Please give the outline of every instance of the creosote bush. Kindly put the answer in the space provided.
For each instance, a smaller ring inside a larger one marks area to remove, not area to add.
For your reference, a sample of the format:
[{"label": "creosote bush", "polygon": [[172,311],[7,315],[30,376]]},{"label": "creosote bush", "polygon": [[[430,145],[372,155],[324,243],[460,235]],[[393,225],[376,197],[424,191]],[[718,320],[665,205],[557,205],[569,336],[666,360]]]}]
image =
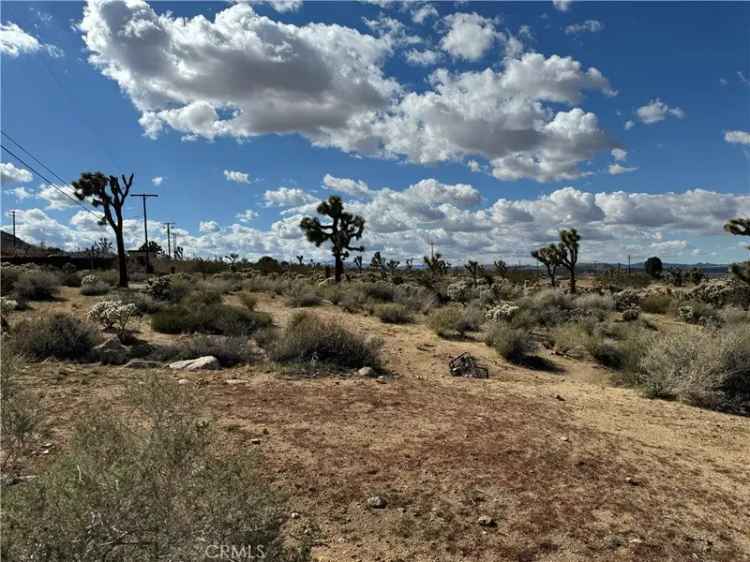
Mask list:
[{"label": "creosote bush", "polygon": [[151,376],[137,382],[125,393],[133,407],[120,417],[97,404],[79,418],[68,448],[33,481],[4,489],[2,552],[9,560],[116,560],[126,562],[146,560],[209,560],[208,545],[246,545],[253,550],[253,559],[282,560],[308,560],[308,546],[302,545],[296,553],[284,546],[282,537],[283,501],[260,477],[255,456],[246,448],[222,450],[210,423],[196,419],[197,406],[190,393],[163,377]]},{"label": "creosote bush", "polygon": [[151,316],[151,326],[154,331],[173,334],[184,333],[202,333],[222,335],[250,335],[262,328],[267,328],[273,323],[269,314],[262,312],[247,310],[243,308],[222,304],[209,305],[190,308],[179,305],[166,306]]},{"label": "creosote bush", "polygon": [[398,324],[404,324],[412,321],[412,317],[407,308],[403,304],[390,303],[386,304],[376,305],[373,312],[375,316],[385,323]]},{"label": "creosote bush", "polygon": [[438,335],[442,337],[464,337],[467,332],[477,330],[479,325],[470,311],[467,315],[467,310],[458,305],[450,305],[435,309],[429,315],[427,319],[428,326]]},{"label": "creosote bush", "polygon": [[536,344],[527,331],[525,330],[514,328],[506,322],[495,322],[492,326],[485,339],[485,343],[496,351],[501,356],[511,362],[520,362],[530,353],[536,350]]},{"label": "creosote bush", "polygon": [[304,312],[298,312],[292,316],[283,332],[272,346],[270,351],[272,359],[279,362],[298,363],[318,362],[331,366],[346,368],[360,368],[366,366],[377,368],[380,364],[380,351],[382,340],[367,340],[364,336],[351,332],[334,321],[322,319],[316,315]]},{"label": "creosote bush", "polygon": [[13,293],[22,300],[43,301],[53,300],[58,292],[60,284],[60,280],[58,276],[48,271],[40,270],[27,270],[20,274],[13,285]]},{"label": "creosote bush", "polygon": [[640,303],[640,307],[643,312],[658,314],[664,314],[668,312],[672,306],[672,299],[670,295],[664,294],[650,294],[641,299]]},{"label": "creosote bush", "polygon": [[52,357],[59,359],[81,360],[87,358],[97,341],[97,333],[95,328],[88,323],[68,314],[59,312],[20,321],[15,325],[7,343],[11,351],[20,354],[31,359],[40,360]]}]

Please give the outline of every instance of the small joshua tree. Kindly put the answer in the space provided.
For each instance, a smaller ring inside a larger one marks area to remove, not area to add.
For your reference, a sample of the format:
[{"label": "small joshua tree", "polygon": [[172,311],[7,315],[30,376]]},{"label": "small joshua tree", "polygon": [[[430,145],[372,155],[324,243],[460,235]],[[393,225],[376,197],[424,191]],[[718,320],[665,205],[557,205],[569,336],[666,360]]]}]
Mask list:
[{"label": "small joshua tree", "polygon": [[483,272],[483,267],[476,261],[467,261],[469,262],[463,266],[471,276],[473,281],[473,285],[476,287],[478,283],[478,278]]},{"label": "small joshua tree", "polygon": [[649,258],[645,261],[644,266],[646,272],[651,278],[657,279],[661,277],[663,270],[663,264],[660,258],[654,256]]},{"label": "small joshua tree", "polygon": [[354,259],[353,261],[358,270],[359,273],[362,273],[363,267],[363,259],[361,255],[357,255]]},{"label": "small joshua tree", "polygon": [[442,257],[440,253],[435,253],[432,257],[424,256],[423,260],[425,264],[430,270],[432,274],[433,278],[446,274],[449,268],[448,264]]},{"label": "small joshua tree", "polygon": [[335,262],[335,282],[340,283],[344,269],[343,264],[350,251],[363,252],[365,247],[355,247],[351,245],[352,241],[360,239],[364,231],[365,219],[360,216],[345,212],[341,198],[337,196],[331,196],[328,200],[320,203],[317,208],[317,212],[332,219],[331,224],[322,224],[318,218],[304,217],[300,223],[300,227],[306,235],[307,240],[319,247],[326,242],[330,242],[332,246],[332,252]]},{"label": "small joshua tree", "polygon": [[551,283],[552,287],[557,287],[557,271],[562,263],[562,255],[559,247],[551,243],[550,245],[531,252],[531,256],[543,264],[545,267]]},{"label": "small joshua tree", "polygon": [[412,258],[407,258],[405,261],[405,267],[407,272],[411,272],[413,269],[413,263],[414,259]]},{"label": "small joshua tree", "polygon": [[381,255],[380,251],[376,251],[373,256],[370,263],[370,269],[374,271],[379,272],[385,277],[385,273],[386,267],[384,260]]},{"label": "small joshua tree", "polygon": [[507,263],[503,260],[496,260],[494,263],[495,272],[502,278],[504,278],[507,276],[508,268]]},{"label": "small joshua tree", "polygon": [[386,267],[390,275],[393,276],[397,273],[398,268],[400,265],[400,261],[394,260],[390,260],[386,263]]},{"label": "small joshua tree", "polygon": [[[737,218],[729,221],[723,228],[732,235],[746,236],[750,236],[750,218]],[[745,283],[750,284],[750,261],[742,263],[736,263],[731,265],[730,270],[734,276]],[[750,249],[750,245],[746,248]]]},{"label": "small joshua tree", "polygon": [[568,270],[570,277],[569,285],[571,294],[576,294],[576,265],[578,260],[579,244],[581,238],[576,229],[560,230],[560,242],[558,246],[560,251],[561,259],[561,264]]},{"label": "small joshua tree", "polygon": [[297,259],[300,266],[303,266],[304,264],[304,255],[297,255],[296,258]]},{"label": "small joshua tree", "polygon": [[119,287],[128,287],[127,263],[124,239],[124,223],[122,211],[126,199],[130,191],[134,177],[134,173],[128,178],[122,175],[122,185],[116,176],[105,177],[101,172],[84,172],[77,181],[73,181],[74,195],[80,200],[89,199],[95,207],[102,207],[104,215],[98,223],[102,225],[110,225],[115,235],[118,258],[119,272]]}]

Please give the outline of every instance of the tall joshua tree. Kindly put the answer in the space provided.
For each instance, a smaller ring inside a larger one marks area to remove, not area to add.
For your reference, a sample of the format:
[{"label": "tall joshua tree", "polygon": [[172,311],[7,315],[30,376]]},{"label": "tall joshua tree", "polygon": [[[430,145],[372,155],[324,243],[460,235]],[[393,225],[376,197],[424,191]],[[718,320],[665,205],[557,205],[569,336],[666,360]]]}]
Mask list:
[{"label": "tall joshua tree", "polygon": [[433,278],[447,273],[449,266],[447,262],[441,258],[443,256],[439,253],[435,253],[432,257],[424,256],[423,259],[424,262],[430,270],[432,274]]},{"label": "tall joshua tree", "polygon": [[557,287],[557,270],[562,264],[562,257],[560,249],[557,245],[551,244],[550,245],[531,252],[531,256],[533,257],[544,265],[551,282],[552,288]]},{"label": "tall joshua tree", "polygon": [[119,287],[128,287],[127,264],[124,241],[123,227],[124,223],[122,212],[123,206],[132,186],[134,174],[127,178],[122,174],[122,185],[116,176],[106,176],[100,172],[84,172],[77,181],[72,182],[75,196],[80,200],[89,199],[95,207],[103,208],[104,215],[98,222],[102,225],[110,225],[115,235],[118,258],[119,272]]},{"label": "tall joshua tree", "polygon": [[561,257],[561,264],[568,270],[570,277],[569,285],[571,294],[576,294],[576,266],[578,259],[579,243],[581,238],[576,229],[562,230],[559,232],[560,238],[559,248]]},{"label": "tall joshua tree", "polygon": [[337,196],[332,196],[326,201],[321,202],[317,208],[317,212],[332,219],[331,224],[322,224],[317,217],[312,218],[308,217],[303,218],[300,225],[307,239],[318,247],[327,242],[332,243],[332,252],[335,262],[335,282],[340,283],[343,273],[343,262],[349,255],[349,251],[363,252],[365,247],[355,247],[351,246],[352,241],[360,239],[364,231],[365,219],[360,216],[345,212],[341,198]]},{"label": "tall joshua tree", "polygon": [[[750,218],[737,218],[729,221],[723,228],[732,235],[746,236],[750,236]],[[734,276],[746,283],[750,284],[750,261],[742,263],[736,263],[731,265],[731,271]],[[750,250],[750,246],[746,247]]]},{"label": "tall joshua tree", "polygon": [[473,285],[476,287],[478,283],[478,278],[483,272],[483,267],[476,261],[469,261],[463,266],[466,270],[471,276],[473,281]]}]

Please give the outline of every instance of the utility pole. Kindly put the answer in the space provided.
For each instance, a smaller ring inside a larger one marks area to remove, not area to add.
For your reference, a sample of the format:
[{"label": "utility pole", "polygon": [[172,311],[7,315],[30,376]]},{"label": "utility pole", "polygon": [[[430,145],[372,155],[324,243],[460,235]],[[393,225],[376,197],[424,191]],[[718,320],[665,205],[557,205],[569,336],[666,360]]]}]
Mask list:
[{"label": "utility pole", "polygon": [[132,197],[141,197],[143,205],[144,225],[145,249],[145,258],[146,272],[151,274],[152,270],[150,263],[149,255],[147,219],[147,215],[146,198],[151,197],[157,198],[159,196],[156,194],[152,194],[145,193],[141,194],[131,194]]},{"label": "utility pole", "polygon": [[166,226],[167,230],[168,253],[168,255],[172,260],[172,254],[171,231],[171,226],[175,226],[177,224],[174,222],[167,222],[163,224]]},{"label": "utility pole", "polygon": [[627,272],[629,276],[631,273],[631,256],[629,253],[628,258],[628,263]]},{"label": "utility pole", "polygon": [[175,231],[173,234],[172,232],[173,239],[172,243],[172,247],[173,247],[175,252],[176,252],[178,247],[177,244],[177,234]]}]

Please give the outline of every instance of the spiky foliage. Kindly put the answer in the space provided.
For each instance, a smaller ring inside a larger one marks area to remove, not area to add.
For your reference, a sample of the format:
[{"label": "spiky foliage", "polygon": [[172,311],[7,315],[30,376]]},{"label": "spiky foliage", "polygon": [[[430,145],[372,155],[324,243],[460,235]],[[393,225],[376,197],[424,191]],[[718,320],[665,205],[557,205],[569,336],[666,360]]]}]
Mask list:
[{"label": "spiky foliage", "polygon": [[443,261],[442,256],[440,253],[436,253],[431,257],[424,256],[423,260],[425,264],[430,270],[433,277],[435,277],[446,274],[449,268],[449,264],[444,260]]},{"label": "spiky foliage", "polygon": [[662,262],[659,257],[654,256],[649,258],[645,261],[644,266],[646,273],[653,278],[658,278],[662,276],[663,266]]},{"label": "spiky foliage", "polygon": [[408,272],[411,272],[413,269],[413,265],[414,259],[412,258],[407,258],[405,261],[405,267]]},{"label": "spiky foliage", "polygon": [[560,230],[560,242],[558,246],[560,251],[561,260],[561,264],[568,270],[570,277],[569,287],[572,294],[576,294],[576,265],[578,260],[579,244],[581,238],[576,229]]},{"label": "spiky foliage", "polygon": [[387,260],[389,261],[385,264],[388,271],[391,276],[395,275],[400,265],[400,261],[396,260]]},{"label": "spiky foliage", "polygon": [[298,261],[300,266],[303,266],[304,264],[304,255],[297,255],[296,258]]},{"label": "spiky foliage", "polygon": [[467,272],[471,275],[474,287],[478,285],[478,278],[483,274],[484,268],[476,261],[468,261],[464,266]]},{"label": "spiky foliage", "polygon": [[[729,221],[729,222],[723,226],[726,231],[733,235],[746,236],[750,236],[750,218],[737,218]],[[730,270],[735,277],[748,284],[750,284],[750,261],[746,262],[740,263],[735,263],[731,265]],[[746,248],[750,249],[750,245]]]},{"label": "spiky foliage", "polygon": [[508,268],[507,263],[503,260],[496,260],[493,265],[494,265],[495,271],[500,277],[504,278],[507,276]]},{"label": "spiky foliage", "polygon": [[355,257],[353,261],[359,272],[360,273],[362,272],[363,268],[363,259],[361,255],[359,255]]},{"label": "spiky foliage", "polygon": [[384,259],[379,251],[376,251],[373,256],[370,263],[370,269],[374,272],[379,272],[385,280],[386,276],[387,269],[386,264]]},{"label": "spiky foliage", "polygon": [[562,257],[560,249],[557,245],[551,244],[550,245],[531,252],[531,256],[544,265],[551,282],[552,287],[557,287],[557,270],[562,264]]},{"label": "spiky foliage", "polygon": [[332,246],[332,252],[335,262],[335,282],[340,283],[343,273],[343,262],[349,255],[350,251],[362,252],[365,248],[352,246],[352,241],[360,239],[363,233],[365,225],[365,219],[360,216],[345,212],[341,198],[337,196],[331,196],[328,200],[320,203],[317,208],[317,212],[332,219],[331,224],[322,224],[317,217],[304,217],[300,223],[300,227],[309,241],[320,247],[323,243],[330,242]]},{"label": "spiky foliage", "polygon": [[84,172],[77,181],[72,182],[75,196],[80,200],[88,199],[96,207],[101,207],[104,213],[99,222],[103,225],[109,225],[115,233],[119,270],[119,287],[128,287],[127,265],[123,229],[124,224],[122,210],[126,199],[130,191],[134,178],[134,173],[128,178],[122,175],[122,185],[116,176],[106,176],[100,172]]}]

